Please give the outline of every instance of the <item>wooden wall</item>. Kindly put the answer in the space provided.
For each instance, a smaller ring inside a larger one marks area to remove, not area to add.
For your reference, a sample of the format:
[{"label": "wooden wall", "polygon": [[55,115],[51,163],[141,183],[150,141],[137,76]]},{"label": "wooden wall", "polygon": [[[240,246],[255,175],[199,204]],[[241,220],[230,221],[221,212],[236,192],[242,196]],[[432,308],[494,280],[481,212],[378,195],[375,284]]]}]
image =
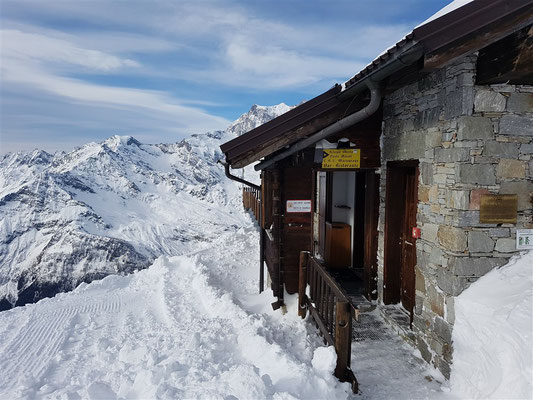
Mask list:
[{"label": "wooden wall", "polygon": [[281,195],[282,216],[281,233],[281,263],[286,290],[290,293],[296,293],[298,290],[298,275],[299,255],[300,251],[311,251],[310,247],[312,234],[311,229],[311,223],[312,213],[286,213],[286,204],[287,200],[311,200],[313,203],[312,186],[312,179],[313,175],[311,167],[305,166],[302,167],[288,167],[282,170]]}]

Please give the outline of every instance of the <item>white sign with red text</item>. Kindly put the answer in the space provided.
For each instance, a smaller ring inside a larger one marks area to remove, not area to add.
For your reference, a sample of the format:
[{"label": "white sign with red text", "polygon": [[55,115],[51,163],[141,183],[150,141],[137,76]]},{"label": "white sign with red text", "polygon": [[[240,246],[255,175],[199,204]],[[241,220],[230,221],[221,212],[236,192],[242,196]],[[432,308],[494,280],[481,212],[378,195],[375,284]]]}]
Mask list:
[{"label": "white sign with red text", "polygon": [[286,205],[286,212],[289,213],[307,213],[311,212],[311,200],[287,200]]}]

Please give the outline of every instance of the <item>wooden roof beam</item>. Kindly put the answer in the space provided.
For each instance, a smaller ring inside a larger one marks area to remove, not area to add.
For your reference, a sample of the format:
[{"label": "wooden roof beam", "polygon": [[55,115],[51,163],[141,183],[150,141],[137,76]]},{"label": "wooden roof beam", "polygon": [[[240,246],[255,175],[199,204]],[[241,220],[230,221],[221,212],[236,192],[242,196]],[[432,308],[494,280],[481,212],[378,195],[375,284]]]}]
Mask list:
[{"label": "wooden roof beam", "polygon": [[452,62],[465,55],[479,50],[487,46],[487,43],[493,43],[531,24],[533,20],[533,5],[527,8],[519,10],[505,17],[497,24],[489,24],[478,30],[467,35],[432,52],[427,53],[424,58],[424,70],[428,71],[440,68]]}]

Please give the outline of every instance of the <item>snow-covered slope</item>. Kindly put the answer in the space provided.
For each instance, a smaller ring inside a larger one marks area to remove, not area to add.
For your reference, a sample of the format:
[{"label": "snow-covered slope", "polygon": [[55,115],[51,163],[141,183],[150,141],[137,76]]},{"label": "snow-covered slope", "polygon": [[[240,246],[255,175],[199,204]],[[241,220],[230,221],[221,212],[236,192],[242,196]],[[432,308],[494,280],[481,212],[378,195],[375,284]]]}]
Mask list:
[{"label": "snow-covered slope", "polygon": [[325,348],[314,327],[297,317],[296,302],[289,304],[290,312],[284,315],[271,309],[272,296],[270,290],[257,295],[258,235],[250,217],[239,210],[244,226],[231,226],[204,249],[188,255],[158,258],[151,267],[127,276],[110,276],[87,285],[82,284],[74,291],[0,313],[0,399],[242,399],[346,399],[350,394],[350,385],[340,383],[332,376],[336,358],[332,347]]},{"label": "snow-covered slope", "polygon": [[128,273],[148,266],[160,255],[181,255],[191,250],[191,243],[206,243],[215,238],[230,225],[238,223],[241,216],[233,211],[240,203],[239,188],[224,176],[223,168],[217,162],[222,156],[219,149],[220,144],[277,116],[290,108],[283,104],[271,107],[255,106],[224,131],[192,136],[178,143],[153,145],[142,144],[131,137],[114,136],[101,143],[90,143],[67,153],[62,152],[52,155],[40,150],[8,154],[0,159],[0,311],[75,288],[78,284],[116,273]]}]

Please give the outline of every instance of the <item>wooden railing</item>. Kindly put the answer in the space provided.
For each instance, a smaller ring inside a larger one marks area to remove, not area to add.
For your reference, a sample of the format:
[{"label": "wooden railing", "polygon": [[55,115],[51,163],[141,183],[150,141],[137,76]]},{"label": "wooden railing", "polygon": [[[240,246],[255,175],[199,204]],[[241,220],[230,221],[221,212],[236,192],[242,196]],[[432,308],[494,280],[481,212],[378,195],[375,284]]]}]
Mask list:
[{"label": "wooden railing", "polygon": [[[308,309],[311,316],[327,343],[334,346],[337,354],[337,363],[334,375],[342,382],[350,382],[355,394],[358,390],[358,383],[350,367],[351,359],[352,321],[354,311],[345,292],[330,275],[322,264],[305,251],[301,251],[300,255],[299,272],[299,315],[305,319]],[[309,297],[305,294],[309,285]]]},{"label": "wooden railing", "polygon": [[247,186],[243,186],[243,192],[242,196],[243,200],[243,205],[246,210],[251,210],[256,220],[259,221],[260,217],[261,201],[260,190]]}]

